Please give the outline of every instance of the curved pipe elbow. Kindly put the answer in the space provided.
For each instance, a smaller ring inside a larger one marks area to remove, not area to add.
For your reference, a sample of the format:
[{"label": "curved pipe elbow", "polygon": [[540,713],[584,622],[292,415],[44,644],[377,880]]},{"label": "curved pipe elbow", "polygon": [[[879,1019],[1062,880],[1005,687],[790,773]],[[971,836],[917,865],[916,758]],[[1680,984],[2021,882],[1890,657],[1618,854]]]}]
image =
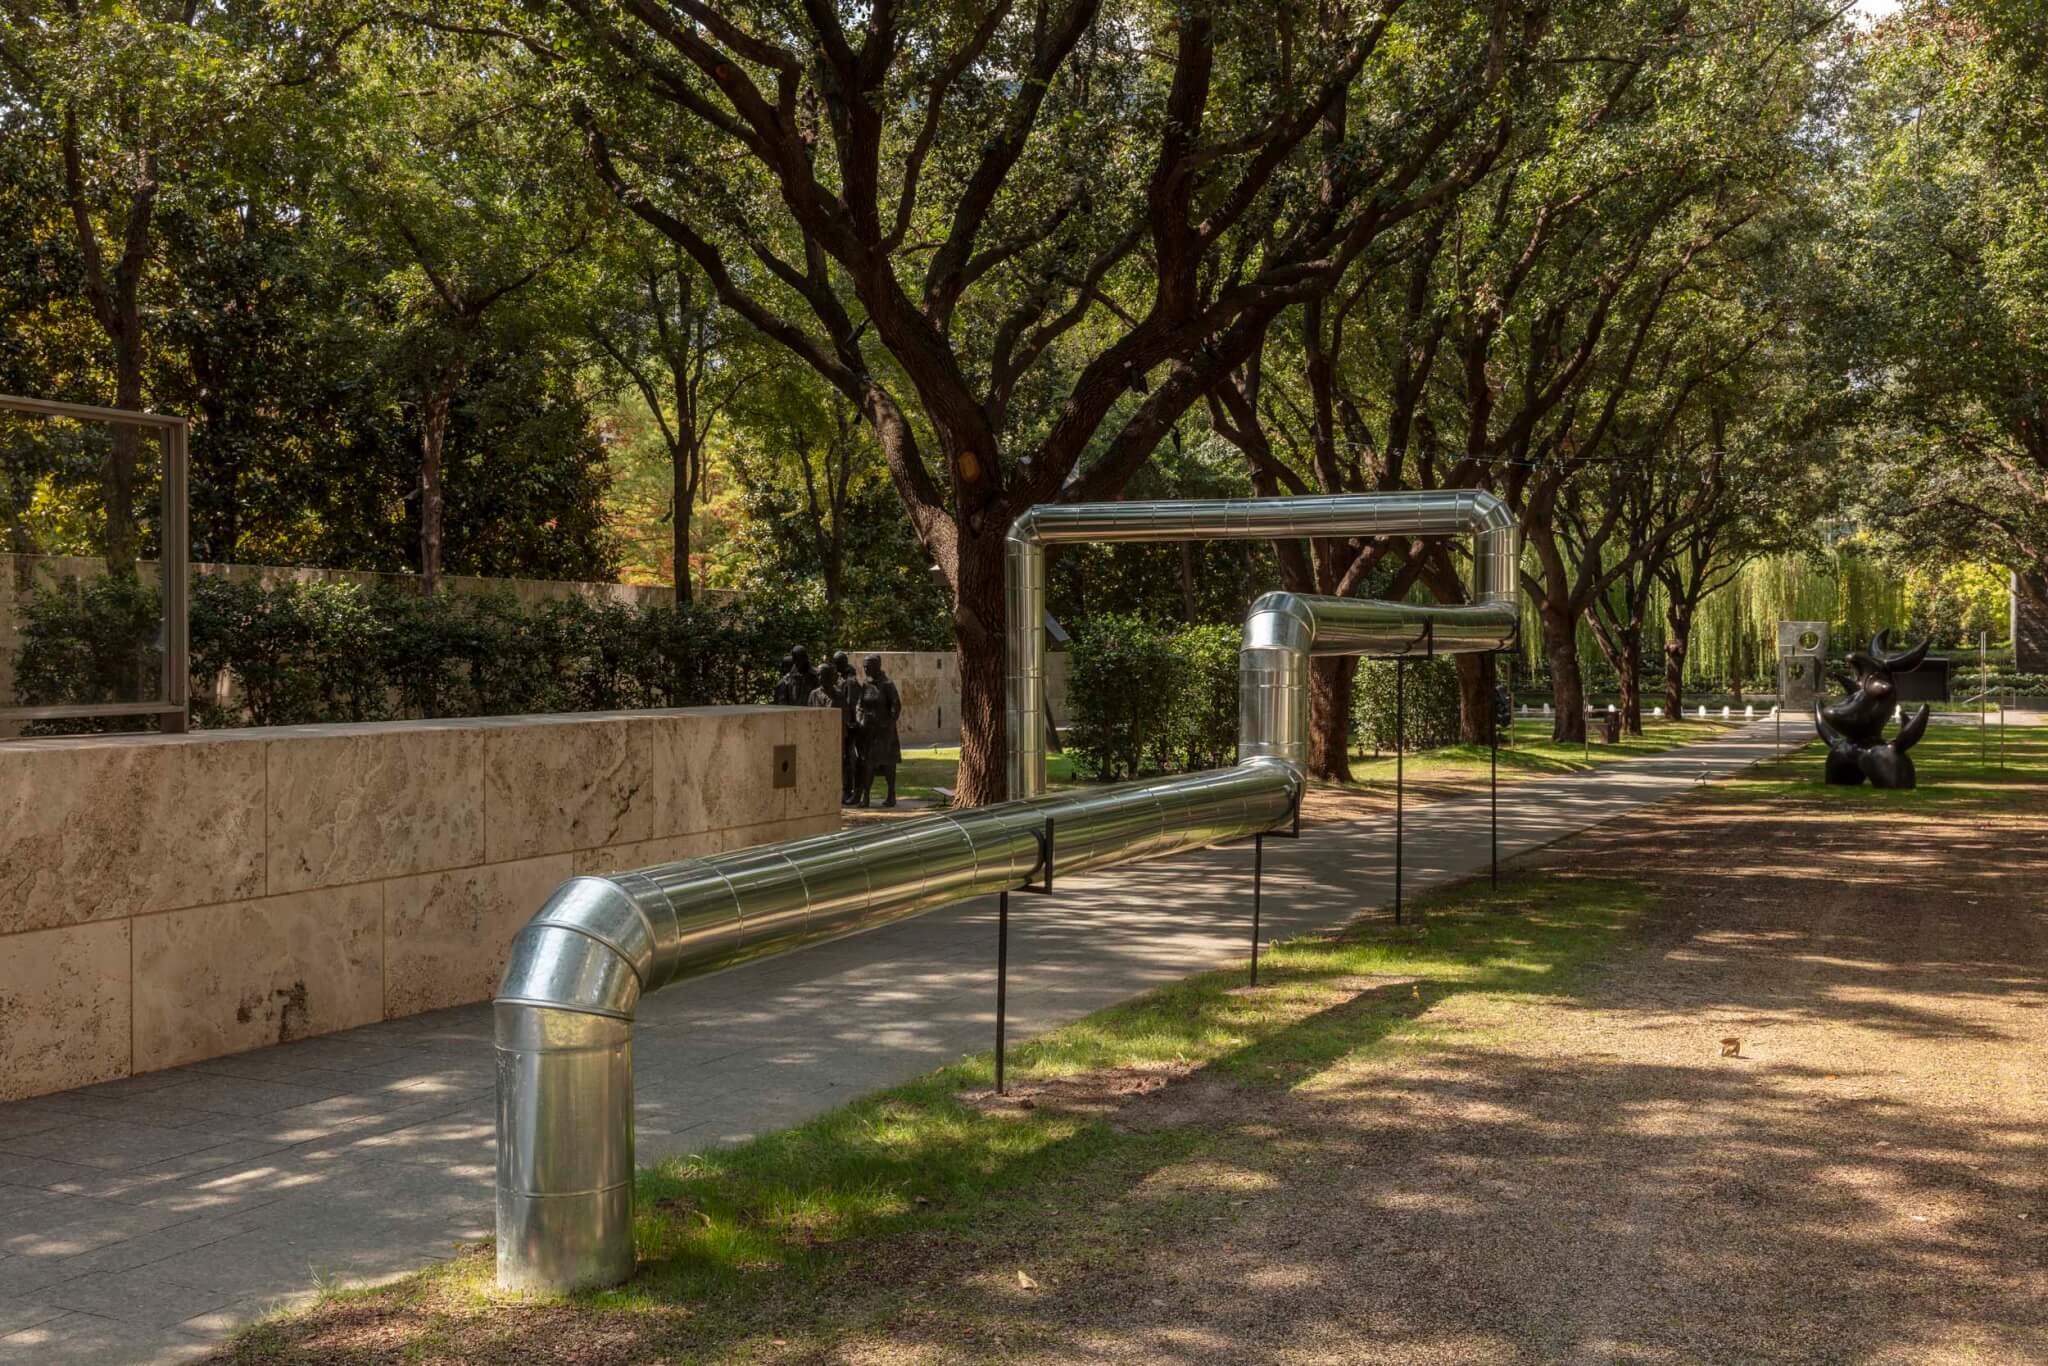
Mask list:
[{"label": "curved pipe elbow", "polygon": [[666,913],[667,926],[642,902],[655,902],[666,912],[668,900],[642,876],[627,874],[616,878],[580,876],[563,883],[515,938],[495,999],[499,1005],[522,1005],[631,1020],[641,995],[659,985],[663,943],[674,941],[672,910]]}]

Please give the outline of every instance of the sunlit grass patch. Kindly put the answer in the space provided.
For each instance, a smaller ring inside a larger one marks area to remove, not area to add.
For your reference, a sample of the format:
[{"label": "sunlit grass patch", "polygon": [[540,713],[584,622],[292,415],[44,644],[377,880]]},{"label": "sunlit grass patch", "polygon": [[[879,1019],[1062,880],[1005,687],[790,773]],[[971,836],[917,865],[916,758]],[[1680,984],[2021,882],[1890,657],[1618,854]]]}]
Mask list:
[{"label": "sunlit grass patch", "polygon": [[[1658,753],[1725,733],[1733,723],[1714,720],[1645,721],[1643,736],[1626,736],[1612,745],[1594,739],[1586,744],[1549,739],[1550,718],[1519,716],[1497,755],[1501,775],[1507,778],[1542,776],[1585,771],[1629,758]],[[1407,754],[1403,759],[1403,775],[1410,781],[1449,778],[1485,777],[1492,757],[1488,745],[1462,744]],[[1393,754],[1359,755],[1351,757],[1353,781],[1360,784],[1391,784],[1396,774]]]},{"label": "sunlit grass patch", "polygon": [[[2048,786],[2048,727],[2008,725],[2001,744],[1996,724],[1985,730],[1970,724],[1935,722],[1911,752],[1918,786],[1905,790],[1876,789],[1869,785],[1829,786],[1823,780],[1824,749],[1816,739],[1791,754],[1732,778],[1728,793],[1738,797],[1806,800],[1841,806],[1894,808],[1907,810],[1999,805]],[[1812,735],[1811,718],[1802,721],[1800,734]],[[1795,718],[1788,715],[1785,720],[1789,739]]]}]

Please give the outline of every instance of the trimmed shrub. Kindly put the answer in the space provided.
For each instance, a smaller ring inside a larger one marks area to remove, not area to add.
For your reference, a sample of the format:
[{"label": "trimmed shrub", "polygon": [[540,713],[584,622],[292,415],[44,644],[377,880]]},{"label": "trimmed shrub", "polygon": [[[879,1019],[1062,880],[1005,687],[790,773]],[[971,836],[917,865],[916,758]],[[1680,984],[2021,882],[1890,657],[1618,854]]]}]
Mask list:
[{"label": "trimmed shrub", "polygon": [[[1442,747],[1459,742],[1460,701],[1456,667],[1450,658],[1410,659],[1400,671],[1405,674],[1405,748],[1411,751]],[[1361,745],[1370,744],[1375,753],[1394,751],[1396,738],[1396,661],[1361,659],[1354,684],[1353,699],[1354,739]]]},{"label": "trimmed shrub", "polygon": [[1225,766],[1235,761],[1239,724],[1239,652],[1242,636],[1240,628],[1218,625],[1186,627],[1171,638],[1170,648],[1176,662],[1178,683],[1167,728],[1170,744],[1187,771],[1194,771]]},{"label": "trimmed shrub", "polygon": [[[285,583],[272,587],[205,576],[193,582],[190,606],[191,671],[195,721],[202,726],[300,724],[332,720],[363,721],[381,719],[390,713],[384,671],[388,626],[364,591],[353,585]],[[226,708],[215,702],[214,680],[226,674],[239,696]]]},{"label": "trimmed shrub", "polygon": [[[103,704],[152,700],[162,696],[163,657],[159,636],[160,603],[156,590],[132,577],[107,575],[85,582],[69,576],[28,596],[15,660],[14,695],[20,705]],[[31,723],[24,730],[32,734],[131,730],[151,723],[144,718],[117,718]]]},{"label": "trimmed shrub", "polygon": [[[284,582],[272,586],[208,576],[193,582],[190,630],[195,725],[217,727],[756,703],[768,699],[788,648],[803,643],[817,658],[825,624],[815,612],[781,606],[668,606],[640,609],[570,597],[524,608],[510,593],[423,596],[404,586]],[[155,589],[108,576],[85,583],[69,579],[30,598],[16,662],[16,694],[25,702],[104,702],[154,696],[160,663]],[[38,723],[49,734],[108,728],[75,721]]]},{"label": "trimmed shrub", "polygon": [[1068,689],[1071,717],[1066,740],[1080,774],[1104,780],[1128,779],[1149,771],[1196,770],[1224,766],[1234,761],[1238,727],[1238,629],[1224,626],[1196,626],[1170,631],[1135,617],[1111,615],[1083,622],[1074,634]]},{"label": "trimmed shrub", "polygon": [[1107,615],[1081,624],[1073,635],[1068,690],[1071,715],[1067,741],[1080,774],[1104,780],[1136,777],[1148,766],[1163,767],[1171,713],[1180,687],[1179,663],[1168,634],[1138,617]]}]

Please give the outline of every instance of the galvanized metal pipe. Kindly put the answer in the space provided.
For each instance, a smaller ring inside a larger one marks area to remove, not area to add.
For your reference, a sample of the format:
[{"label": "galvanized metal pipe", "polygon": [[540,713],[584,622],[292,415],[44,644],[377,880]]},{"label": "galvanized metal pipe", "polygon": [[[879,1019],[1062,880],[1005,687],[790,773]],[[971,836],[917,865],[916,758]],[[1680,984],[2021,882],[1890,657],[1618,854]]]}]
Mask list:
[{"label": "galvanized metal pipe", "polygon": [[[1006,685],[1007,793],[1013,799],[1037,795],[1045,790],[1045,546],[1062,542],[1176,542],[1217,539],[1349,538],[1367,536],[1471,535],[1473,539],[1470,604],[1464,607],[1431,607],[1367,600],[1348,600],[1359,614],[1349,619],[1347,642],[1331,640],[1327,653],[1388,655],[1492,650],[1513,639],[1513,620],[1502,630],[1500,609],[1519,603],[1519,530],[1505,501],[1481,489],[1231,500],[1046,504],[1031,508],[1014,521],[1006,540],[1006,612],[1008,656]],[[1433,645],[1420,626],[1436,621]]]},{"label": "galvanized metal pipe", "polygon": [[[1304,783],[1308,659],[1316,654],[1399,653],[1431,645],[1443,652],[1497,648],[1511,639],[1517,614],[1510,575],[1506,600],[1443,608],[1275,593],[1258,599],[1247,619],[1241,656],[1240,763],[1232,768],[1020,800],[564,883],[518,936],[495,1002],[498,1095],[497,1280],[503,1288],[557,1292],[619,1283],[632,1272],[632,1022],[640,997],[679,978],[1022,884],[1038,873],[1047,819],[1057,822],[1057,867],[1062,875],[1258,834],[1289,819]],[[1443,525],[1433,502],[1424,526],[1398,527],[1384,505],[1377,511],[1384,529],[1418,531]]]}]

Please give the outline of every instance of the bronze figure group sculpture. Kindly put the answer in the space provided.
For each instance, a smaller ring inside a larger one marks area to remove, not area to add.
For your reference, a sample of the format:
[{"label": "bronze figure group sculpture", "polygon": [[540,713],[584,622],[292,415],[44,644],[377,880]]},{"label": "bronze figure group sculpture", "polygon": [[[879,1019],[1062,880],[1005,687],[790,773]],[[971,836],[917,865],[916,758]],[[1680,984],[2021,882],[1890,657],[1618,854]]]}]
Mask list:
[{"label": "bronze figure group sculpture", "polygon": [[844,651],[836,652],[829,663],[812,669],[804,646],[794,646],[784,660],[784,674],[772,693],[774,704],[838,709],[841,713],[842,805],[869,807],[874,779],[885,778],[888,792],[882,806],[892,808],[896,805],[896,772],[902,753],[897,729],[903,705],[897,685],[884,671],[880,655],[870,654],[863,661],[863,680]]},{"label": "bronze figure group sculpture", "polygon": [[1856,676],[1836,675],[1849,692],[1844,699],[1827,707],[1815,702],[1816,728],[1828,747],[1824,780],[1831,785],[1858,785],[1867,780],[1877,788],[1911,789],[1916,785],[1916,772],[1908,752],[1923,736],[1930,719],[1930,709],[1924,702],[1890,742],[1883,739],[1883,729],[1896,707],[1894,676],[1917,668],[1928,651],[1929,641],[1896,655],[1887,649],[1888,631],[1879,631],[1866,652],[1852,652],[1847,658]]}]

